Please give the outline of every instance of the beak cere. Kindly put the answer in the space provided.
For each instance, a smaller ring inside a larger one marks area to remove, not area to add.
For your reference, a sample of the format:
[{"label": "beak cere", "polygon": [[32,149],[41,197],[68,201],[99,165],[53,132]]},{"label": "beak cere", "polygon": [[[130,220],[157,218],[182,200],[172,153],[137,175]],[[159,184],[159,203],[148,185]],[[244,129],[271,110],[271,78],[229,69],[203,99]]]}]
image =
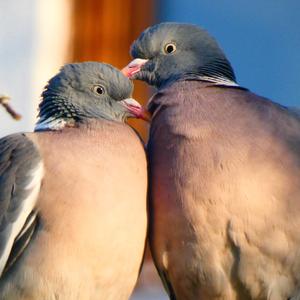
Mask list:
[{"label": "beak cere", "polygon": [[149,122],[150,120],[150,115],[137,101],[132,98],[128,98],[118,102],[122,105],[131,113],[134,117],[143,119],[144,120]]},{"label": "beak cere", "polygon": [[146,59],[141,59],[137,58],[132,61],[125,67],[120,71],[125,75],[125,76],[129,78],[133,77],[133,75],[139,72],[141,68],[148,60]]}]

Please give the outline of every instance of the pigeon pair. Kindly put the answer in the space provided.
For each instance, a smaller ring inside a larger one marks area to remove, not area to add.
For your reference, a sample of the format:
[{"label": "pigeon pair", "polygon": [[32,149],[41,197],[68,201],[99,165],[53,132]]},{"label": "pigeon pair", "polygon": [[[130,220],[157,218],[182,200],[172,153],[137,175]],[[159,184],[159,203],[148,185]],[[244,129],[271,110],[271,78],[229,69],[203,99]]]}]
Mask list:
[{"label": "pigeon pair", "polygon": [[[163,23],[145,30],[132,46],[131,53],[134,59],[122,72],[130,78],[142,80],[159,89],[149,101],[148,110],[153,113],[147,150],[149,165],[149,236],[151,250],[158,272],[171,299],[183,300],[210,299],[250,299],[291,300],[300,299],[299,250],[300,202],[300,117],[298,113],[252,93],[237,84],[233,69],[215,40],[205,31],[194,25],[171,23]],[[1,268],[0,299],[126,299],[132,290],[142,257],[146,229],[145,196],[147,184],[145,159],[142,146],[133,131],[121,122],[130,116],[143,117],[143,111],[137,103],[130,99],[131,85],[121,74],[107,65],[86,63],[64,67],[60,74],[52,79],[44,92],[40,110],[40,117],[35,133],[14,135],[1,140],[0,153],[0,264]]]}]

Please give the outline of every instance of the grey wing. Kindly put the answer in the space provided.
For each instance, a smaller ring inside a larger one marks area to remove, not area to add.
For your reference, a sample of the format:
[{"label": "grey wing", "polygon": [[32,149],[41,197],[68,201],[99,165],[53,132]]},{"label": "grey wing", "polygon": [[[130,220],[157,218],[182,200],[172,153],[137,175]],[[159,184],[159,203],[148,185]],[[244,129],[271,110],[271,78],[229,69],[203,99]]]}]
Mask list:
[{"label": "grey wing", "polygon": [[36,220],[35,206],[38,196],[43,175],[43,165],[41,157],[38,150],[31,140],[24,134],[15,134],[0,139],[0,277],[4,272],[8,266],[12,264],[24,249],[24,246],[29,243],[30,235],[27,234],[32,231],[32,227]]}]

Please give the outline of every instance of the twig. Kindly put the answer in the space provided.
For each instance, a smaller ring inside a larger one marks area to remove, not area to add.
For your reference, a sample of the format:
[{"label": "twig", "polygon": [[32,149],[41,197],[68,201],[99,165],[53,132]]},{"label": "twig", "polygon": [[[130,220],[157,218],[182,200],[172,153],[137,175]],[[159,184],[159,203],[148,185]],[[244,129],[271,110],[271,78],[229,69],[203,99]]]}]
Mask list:
[{"label": "twig", "polygon": [[10,97],[9,97],[5,95],[0,95],[0,103],[11,116],[12,118],[16,120],[20,120],[22,117],[21,115],[14,111],[14,110],[9,104]]}]

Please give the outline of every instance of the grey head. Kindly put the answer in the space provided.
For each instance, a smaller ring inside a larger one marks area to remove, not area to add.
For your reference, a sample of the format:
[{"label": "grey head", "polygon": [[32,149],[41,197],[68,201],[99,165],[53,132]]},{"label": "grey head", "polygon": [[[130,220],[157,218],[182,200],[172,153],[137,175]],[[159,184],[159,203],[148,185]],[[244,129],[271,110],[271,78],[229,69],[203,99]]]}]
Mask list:
[{"label": "grey head", "polygon": [[61,68],[59,73],[50,80],[44,90],[39,108],[39,120],[36,126],[36,131],[45,130],[55,130],[60,129],[66,126],[72,126],[77,123],[82,122],[88,119],[104,119],[122,122],[129,117],[139,117],[143,118],[142,107],[138,102],[131,98],[133,87],[132,82],[118,70],[109,64],[93,62],[78,63],[68,64]]},{"label": "grey head", "polygon": [[204,30],[195,25],[178,23],[161,23],[148,28],[139,37],[133,44],[131,48],[131,54],[134,59],[129,65],[122,70],[125,75],[133,79],[137,79],[145,81],[149,84],[161,89],[168,83],[182,79],[197,79],[214,82],[227,85],[237,86],[234,72],[230,64],[225,55],[215,40]]}]

